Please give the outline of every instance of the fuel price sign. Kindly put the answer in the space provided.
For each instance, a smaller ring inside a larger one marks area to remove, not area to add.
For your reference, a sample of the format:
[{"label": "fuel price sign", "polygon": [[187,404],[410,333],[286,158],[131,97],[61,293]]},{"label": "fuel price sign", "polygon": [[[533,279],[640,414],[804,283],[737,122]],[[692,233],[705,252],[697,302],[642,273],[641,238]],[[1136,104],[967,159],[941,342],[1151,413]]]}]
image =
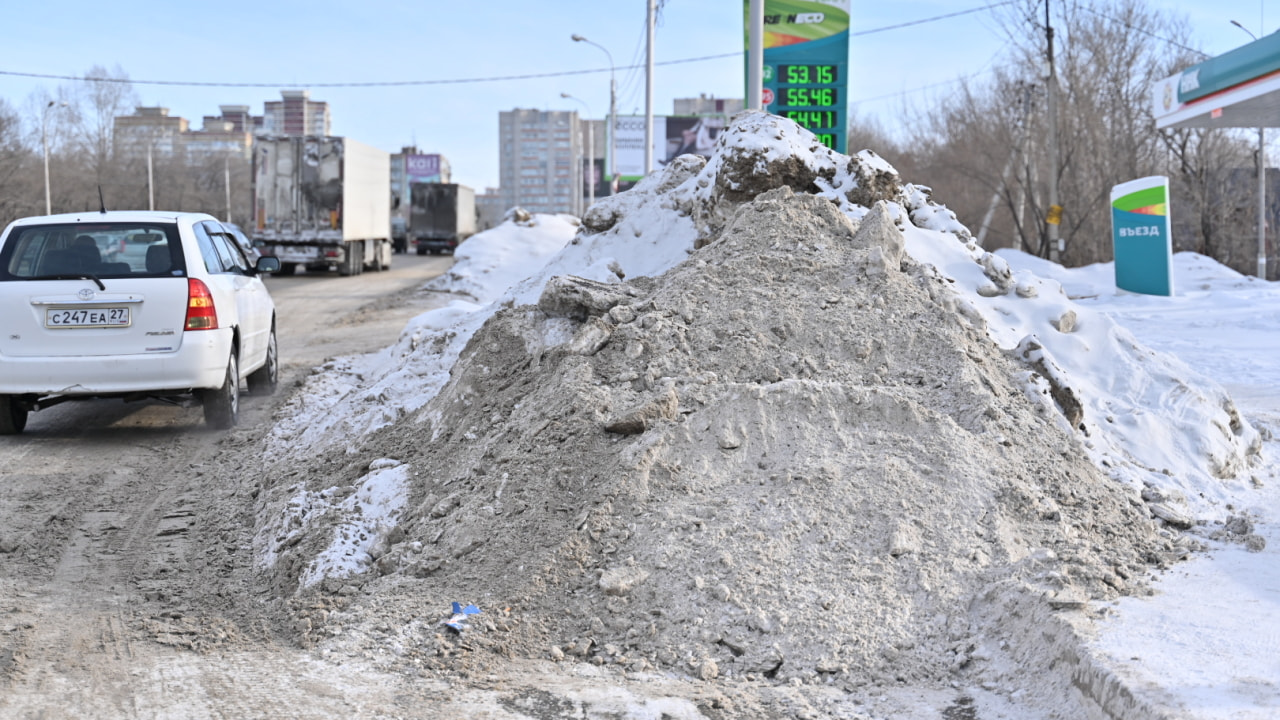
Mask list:
[{"label": "fuel price sign", "polygon": [[820,142],[840,152],[846,152],[845,111],[846,104],[845,89],[847,83],[842,81],[844,63],[823,64],[794,64],[780,65],[774,75],[777,86],[775,104],[768,110],[793,121],[817,135]]},{"label": "fuel price sign", "polygon": [[[848,35],[850,0],[764,0],[764,98],[772,98],[765,106],[767,111],[789,119],[814,133],[822,143],[841,153],[847,153],[847,101]],[[744,20],[749,14],[750,0],[744,0]]]}]

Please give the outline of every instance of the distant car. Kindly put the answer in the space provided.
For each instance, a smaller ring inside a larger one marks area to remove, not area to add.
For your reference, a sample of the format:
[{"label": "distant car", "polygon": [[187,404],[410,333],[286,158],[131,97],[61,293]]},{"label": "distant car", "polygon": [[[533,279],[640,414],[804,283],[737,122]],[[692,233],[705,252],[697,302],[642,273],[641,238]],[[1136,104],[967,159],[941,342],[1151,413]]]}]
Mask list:
[{"label": "distant car", "polygon": [[153,399],[181,404],[200,403],[207,425],[224,430],[237,424],[242,377],[252,393],[271,393],[279,382],[275,306],[260,276],[280,268],[276,257],[259,257],[252,264],[227,226],[206,214],[130,211],[30,217],[14,221],[0,235],[0,435],[23,432],[29,412],[66,401],[93,398]]}]

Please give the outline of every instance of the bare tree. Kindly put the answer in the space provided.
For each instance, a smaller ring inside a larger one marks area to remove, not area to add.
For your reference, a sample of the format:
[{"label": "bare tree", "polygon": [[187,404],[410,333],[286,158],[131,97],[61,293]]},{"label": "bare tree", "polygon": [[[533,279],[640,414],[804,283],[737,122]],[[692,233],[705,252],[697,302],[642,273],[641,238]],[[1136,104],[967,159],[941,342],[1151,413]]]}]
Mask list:
[{"label": "bare tree", "polygon": [[59,89],[61,99],[69,104],[68,118],[72,131],[69,150],[83,163],[84,181],[76,189],[77,198],[69,199],[68,209],[77,209],[86,202],[97,205],[97,187],[113,183],[120,168],[114,153],[113,134],[115,118],[132,113],[138,104],[136,92],[128,81],[128,75],[118,65],[113,71],[96,65],[85,74],[84,78]]},{"label": "bare tree", "polygon": [[1064,4],[1062,21],[1066,32],[1060,55],[1060,73],[1063,101],[1059,118],[1059,186],[1071,209],[1063,214],[1061,232],[1068,244],[1063,260],[1083,264],[1111,258],[1109,192],[1115,184],[1164,171],[1163,149],[1150,112],[1149,92],[1156,82],[1170,74],[1169,66],[1185,57],[1186,25],[1147,7],[1143,0],[1125,0],[1106,4],[1091,0],[1080,0]]},{"label": "bare tree", "polygon": [[[1048,175],[1055,172],[1063,211],[1059,232],[1064,242],[1063,263],[1078,265],[1111,259],[1109,191],[1116,184],[1148,175],[1170,174],[1179,191],[1193,199],[1193,213],[1209,212],[1209,189],[1215,181],[1212,168],[1229,166],[1239,154],[1239,143],[1221,132],[1164,136],[1155,130],[1148,97],[1152,85],[1199,58],[1189,46],[1187,22],[1151,8],[1145,0],[1066,0],[1053,4],[1057,106],[1057,166],[1050,167],[1045,74],[1047,51],[1042,3],[1026,0],[1000,14],[1000,25],[1008,39],[1008,54],[984,83],[963,83],[961,89],[929,110],[913,127],[913,144],[921,149],[921,176],[930,178],[937,193],[975,231],[990,216],[989,247],[1013,247],[1048,257]],[[1206,218],[1197,223],[1205,240],[1212,238],[1213,222]],[[998,212],[988,213],[994,196]]]},{"label": "bare tree", "polygon": [[38,157],[24,141],[22,125],[18,114],[7,101],[0,99],[0,227],[12,220],[33,213],[40,186],[35,179]]}]

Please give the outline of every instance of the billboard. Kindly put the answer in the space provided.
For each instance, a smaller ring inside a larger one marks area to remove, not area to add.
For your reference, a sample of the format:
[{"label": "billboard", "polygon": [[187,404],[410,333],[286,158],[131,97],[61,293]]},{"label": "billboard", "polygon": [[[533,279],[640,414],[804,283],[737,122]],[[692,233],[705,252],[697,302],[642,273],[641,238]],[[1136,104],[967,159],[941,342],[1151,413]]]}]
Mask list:
[{"label": "billboard", "polygon": [[[653,154],[655,169],[660,169],[677,157],[684,154],[692,154],[708,157],[712,154],[720,134],[727,126],[727,118],[722,115],[700,116],[654,116]],[[616,141],[617,147],[616,170],[624,182],[634,182],[644,177],[645,135],[645,116],[619,116],[616,120]]]},{"label": "billboard", "polygon": [[437,183],[442,182],[442,163],[440,154],[411,154],[405,156],[406,178],[406,183],[419,182],[428,182]]},{"label": "billboard", "polygon": [[1171,230],[1168,209],[1168,178],[1163,176],[1150,176],[1114,186],[1111,192],[1115,281],[1118,289],[1137,293],[1168,296],[1173,295]]},{"label": "billboard", "polygon": [[[842,153],[847,153],[848,56],[850,0],[764,0],[764,57],[762,102],[766,111],[789,119],[814,133],[823,144]],[[749,24],[750,0],[744,0],[745,57],[749,52]]]}]

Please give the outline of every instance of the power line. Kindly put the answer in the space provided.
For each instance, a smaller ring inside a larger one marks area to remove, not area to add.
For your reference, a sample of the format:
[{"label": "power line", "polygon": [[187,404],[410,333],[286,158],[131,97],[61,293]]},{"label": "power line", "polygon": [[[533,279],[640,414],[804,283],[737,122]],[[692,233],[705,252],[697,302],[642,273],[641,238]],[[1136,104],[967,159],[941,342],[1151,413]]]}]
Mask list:
[{"label": "power line", "polygon": [[929,23],[993,9],[1002,6],[1014,4],[1015,0],[1005,0],[1001,2],[997,2],[982,6],[939,16],[932,17],[900,24],[851,33],[849,37],[857,37]]},{"label": "power line", "polygon": [[[304,87],[308,88],[383,87],[482,83],[604,73],[610,72],[610,68],[487,77],[427,80],[310,83],[282,82],[278,83],[250,82],[214,82],[155,80],[134,80],[126,78],[76,76],[8,71],[0,70],[1,75],[46,79],[148,85],[207,87],[256,87],[277,88]],[[655,64],[667,65],[702,61],[740,55],[741,54],[707,56],[661,62]],[[633,69],[640,66],[631,65],[615,68],[619,70]]]},{"label": "power line", "polygon": [[1176,41],[1169,38],[1158,35],[1121,19],[1113,17],[1088,7],[1082,7],[1080,8],[1104,19],[1121,25],[1128,29],[1138,32],[1176,47],[1196,54],[1202,57],[1207,58],[1211,57],[1209,54]]},{"label": "power line", "polygon": [[979,71],[967,75],[936,83],[907,90],[867,98],[857,99],[850,99],[850,103],[856,105],[901,97],[920,92],[940,87],[951,85],[968,80],[978,76],[983,71]]},{"label": "power line", "polygon": [[901,97],[936,88],[967,81],[977,77],[986,71],[998,58],[1002,50],[994,54],[982,67],[975,71],[952,79],[910,89],[867,98],[857,99],[850,98],[850,103],[856,105]]},{"label": "power line", "polygon": [[[632,70],[644,68],[644,64],[634,64],[621,67],[484,77],[426,80],[310,83],[282,82],[213,82],[162,80],[134,80],[123,78],[59,75],[43,73],[30,73],[0,70],[0,75],[43,79],[147,85],[201,87],[283,88],[346,88],[391,87],[485,83],[605,73],[618,70]],[[851,33],[850,37],[857,37],[915,26],[988,10],[1013,3],[1018,0],[1005,0],[979,7],[909,22]],[[665,61],[658,61],[653,64],[663,66],[741,57],[743,52],[728,53]]]}]

